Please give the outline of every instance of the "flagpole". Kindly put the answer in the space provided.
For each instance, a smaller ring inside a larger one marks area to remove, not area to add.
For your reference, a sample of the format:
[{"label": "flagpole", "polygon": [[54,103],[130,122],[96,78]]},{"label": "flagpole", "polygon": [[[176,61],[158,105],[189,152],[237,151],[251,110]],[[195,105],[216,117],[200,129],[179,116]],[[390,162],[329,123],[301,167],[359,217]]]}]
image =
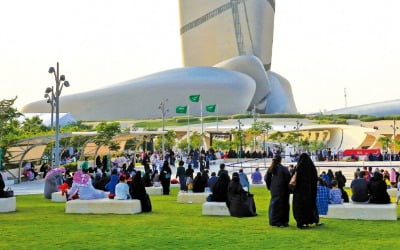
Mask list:
[{"label": "flagpole", "polygon": [[216,123],[217,129],[217,134],[218,132],[218,106],[216,103],[216,117],[217,125]]},{"label": "flagpole", "polygon": [[187,120],[188,120],[187,123],[188,121],[187,130],[187,138],[188,150],[188,154],[189,156],[190,148],[190,133],[189,124],[189,120],[190,106],[188,105]]},{"label": "flagpole", "polygon": [[203,109],[202,100],[200,100],[201,116],[201,141],[202,139],[201,144],[204,149],[203,138],[204,134],[203,121]]}]

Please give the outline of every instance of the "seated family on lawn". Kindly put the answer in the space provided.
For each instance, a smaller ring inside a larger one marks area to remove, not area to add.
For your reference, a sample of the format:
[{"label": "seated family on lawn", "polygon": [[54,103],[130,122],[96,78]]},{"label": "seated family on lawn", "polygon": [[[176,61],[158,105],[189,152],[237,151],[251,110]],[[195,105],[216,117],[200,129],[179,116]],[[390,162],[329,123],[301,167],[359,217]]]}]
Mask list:
[{"label": "seated family on lawn", "polygon": [[207,191],[211,194],[207,197],[207,201],[212,202],[225,202],[230,212],[231,216],[240,217],[249,217],[257,215],[253,195],[248,192],[249,188],[249,183],[245,174],[241,170],[232,174],[232,180],[229,176],[228,171],[225,170],[225,164],[220,164],[220,169],[218,173],[212,172],[210,178],[208,175],[208,170],[204,170],[200,173],[199,171],[193,180],[193,170],[189,164],[186,171],[181,160],[177,169],[176,178],[179,178],[181,192],[186,192],[201,193]]}]

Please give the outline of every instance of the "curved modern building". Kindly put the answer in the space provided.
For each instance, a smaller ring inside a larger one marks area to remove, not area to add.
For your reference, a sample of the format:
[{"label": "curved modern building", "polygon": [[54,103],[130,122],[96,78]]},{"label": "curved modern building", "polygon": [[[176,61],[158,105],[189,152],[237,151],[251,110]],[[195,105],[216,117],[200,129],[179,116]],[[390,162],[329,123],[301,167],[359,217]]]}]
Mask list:
[{"label": "curved modern building", "polygon": [[327,114],[351,114],[366,115],[383,116],[392,115],[396,115],[400,114],[400,99],[395,99],[397,100],[392,100],[386,101],[367,104],[349,107],[347,108],[338,109],[325,112]]},{"label": "curved modern building", "polygon": [[[167,106],[171,111],[166,116],[175,116],[174,109],[178,106],[189,105],[190,115],[200,115],[200,105],[189,102],[189,95],[200,95],[203,106],[217,104],[218,114],[228,114],[244,113],[256,107],[258,113],[293,113],[297,112],[289,82],[281,76],[270,71],[272,50],[275,4],[274,0],[180,0],[181,34],[184,68],[176,69],[157,73],[137,79],[131,80],[104,88],[67,96],[60,97],[60,112],[70,112],[78,119],[94,120],[113,119],[146,118],[160,117],[161,113],[158,109],[160,103],[163,98],[168,98]],[[37,101],[24,107],[22,112],[44,112],[48,111],[48,105],[43,101]]]}]

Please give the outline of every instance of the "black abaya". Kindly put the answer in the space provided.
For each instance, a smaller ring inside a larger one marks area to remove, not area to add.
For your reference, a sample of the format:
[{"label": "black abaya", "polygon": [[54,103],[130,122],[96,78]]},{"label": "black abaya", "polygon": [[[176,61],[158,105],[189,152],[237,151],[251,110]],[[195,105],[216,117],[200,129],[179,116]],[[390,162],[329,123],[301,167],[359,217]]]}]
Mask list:
[{"label": "black abaya", "polygon": [[232,180],[229,185],[228,190],[228,198],[227,205],[230,212],[231,216],[238,217],[249,217],[256,216],[256,209],[253,197],[254,196],[245,191],[240,183]]},{"label": "black abaya", "polygon": [[288,185],[290,180],[290,174],[287,168],[278,163],[275,168],[273,172],[267,172],[267,178],[266,184],[271,193],[271,198],[269,208],[269,224],[272,226],[284,226],[288,224],[289,220],[289,212],[290,208],[289,201],[289,197],[290,193]]},{"label": "black abaya", "polygon": [[132,181],[130,185],[129,191],[132,198],[133,199],[137,199],[141,201],[142,212],[150,212],[152,211],[152,207],[151,202],[149,196],[146,192],[144,183],[142,179],[143,178],[136,176],[141,174],[142,173],[138,172],[135,177]]},{"label": "black abaya", "polygon": [[293,214],[297,223],[297,226],[301,228],[305,225],[307,225],[315,223],[319,223],[319,218],[317,210],[316,198],[317,192],[317,172],[315,167],[308,155],[302,154],[300,157],[297,168],[296,167],[297,178],[296,185],[293,192]]}]

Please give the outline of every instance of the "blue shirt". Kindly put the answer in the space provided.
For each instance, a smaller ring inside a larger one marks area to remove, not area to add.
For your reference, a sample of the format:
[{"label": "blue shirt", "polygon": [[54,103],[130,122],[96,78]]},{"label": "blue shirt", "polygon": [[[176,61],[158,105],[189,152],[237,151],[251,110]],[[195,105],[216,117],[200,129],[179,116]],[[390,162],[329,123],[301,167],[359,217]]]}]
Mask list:
[{"label": "blue shirt", "polygon": [[336,188],[332,188],[329,193],[329,203],[332,204],[342,204],[342,193],[340,189]]},{"label": "blue shirt", "polygon": [[116,195],[115,195],[114,199],[120,200],[124,200],[132,198],[131,197],[129,193],[129,188],[128,184],[121,182],[116,185],[115,190]]},{"label": "blue shirt", "polygon": [[317,188],[317,207],[319,215],[326,215],[328,211],[329,197],[329,188],[325,186],[318,185]]}]

